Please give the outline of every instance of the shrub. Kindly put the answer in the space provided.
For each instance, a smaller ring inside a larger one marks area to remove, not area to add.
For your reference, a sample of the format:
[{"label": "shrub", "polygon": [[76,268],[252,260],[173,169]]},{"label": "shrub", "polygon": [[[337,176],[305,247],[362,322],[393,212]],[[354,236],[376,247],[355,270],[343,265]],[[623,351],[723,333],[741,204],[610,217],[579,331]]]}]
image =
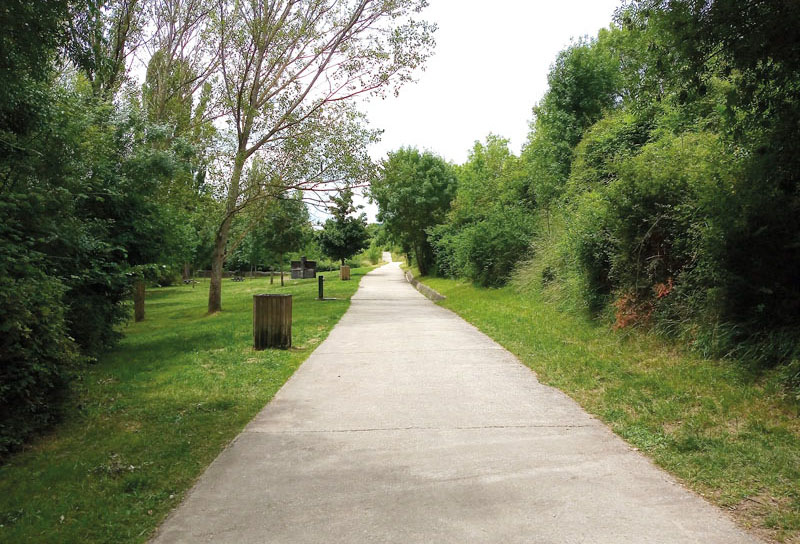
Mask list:
[{"label": "shrub", "polygon": [[526,258],[534,230],[533,216],[527,211],[518,207],[496,208],[485,218],[467,225],[456,231],[446,226],[434,230],[434,250],[437,256],[437,265],[441,273],[452,276],[463,276],[483,286],[501,286],[507,282],[517,264]]},{"label": "shrub", "polygon": [[58,400],[78,359],[75,343],[68,335],[63,298],[65,287],[59,279],[46,274],[44,256],[30,248],[30,241],[25,239],[25,226],[19,219],[41,212],[39,200],[30,196],[6,193],[0,205],[0,214],[6,219],[0,222],[0,238],[5,242],[0,245],[0,458],[23,443],[25,439],[50,423],[58,414]]},{"label": "shrub", "polygon": [[48,425],[57,415],[60,396],[77,360],[77,352],[71,339],[67,336],[61,299],[63,288],[59,281],[40,273],[21,279],[0,276],[0,322],[2,329],[0,344],[0,458],[23,443],[27,437]]},{"label": "shrub", "polygon": [[629,112],[618,111],[603,118],[590,128],[574,151],[575,158],[573,162],[567,187],[567,194],[573,197],[610,182],[617,177],[617,164],[634,155],[649,140],[653,123],[651,119],[641,120]]}]

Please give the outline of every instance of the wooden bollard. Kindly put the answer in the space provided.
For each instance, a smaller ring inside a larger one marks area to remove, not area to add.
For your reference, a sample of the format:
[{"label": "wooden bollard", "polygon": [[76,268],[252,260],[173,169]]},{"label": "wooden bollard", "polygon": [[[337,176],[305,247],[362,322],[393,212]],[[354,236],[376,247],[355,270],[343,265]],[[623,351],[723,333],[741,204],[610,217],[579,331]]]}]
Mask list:
[{"label": "wooden bollard", "polygon": [[287,349],[291,347],[292,305],[292,295],[284,294],[259,294],[253,296],[253,320],[254,348],[259,351],[268,348],[276,348]]},{"label": "wooden bollard", "polygon": [[145,320],[145,282],[142,280],[137,280],[134,284],[134,318],[135,322],[139,322]]},{"label": "wooden bollard", "polygon": [[340,268],[340,279],[343,280],[350,280],[350,267],[346,265],[342,265]]}]

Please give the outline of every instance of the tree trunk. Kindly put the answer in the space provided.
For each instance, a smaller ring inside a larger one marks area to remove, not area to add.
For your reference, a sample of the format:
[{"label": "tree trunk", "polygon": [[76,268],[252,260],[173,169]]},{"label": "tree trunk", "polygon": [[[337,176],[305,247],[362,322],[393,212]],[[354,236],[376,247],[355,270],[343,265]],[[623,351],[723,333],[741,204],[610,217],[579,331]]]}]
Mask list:
[{"label": "tree trunk", "polygon": [[425,276],[427,275],[428,271],[427,263],[423,251],[422,245],[416,245],[414,250],[416,261],[416,263],[420,273],[420,275]]},{"label": "tree trunk", "polygon": [[135,322],[143,321],[145,317],[145,282],[142,280],[136,280],[134,287],[134,316]]},{"label": "tree trunk", "polygon": [[187,280],[191,278],[191,264],[189,263],[184,263],[182,277],[183,280]]},{"label": "tree trunk", "polygon": [[[221,311],[221,298],[222,278],[224,259],[225,247],[227,243],[227,232],[229,227],[227,219],[216,236],[214,250],[212,255],[208,307],[208,312],[213,313]],[[226,231],[223,234],[222,230]]]},{"label": "tree trunk", "polygon": [[214,248],[212,256],[208,306],[208,312],[213,313],[221,311],[221,296],[223,267],[226,255],[226,248],[234,211],[237,205],[240,180],[244,164],[244,152],[240,149],[235,160],[226,206],[226,215],[216,234]]},{"label": "tree trunk", "polygon": [[270,284],[272,285],[274,282],[274,268],[272,267],[270,267]]},{"label": "tree trunk", "polygon": [[283,262],[283,258],[284,256],[282,252],[280,255],[280,265],[279,263],[280,269],[280,273],[281,285],[283,288],[284,284],[284,279]]}]

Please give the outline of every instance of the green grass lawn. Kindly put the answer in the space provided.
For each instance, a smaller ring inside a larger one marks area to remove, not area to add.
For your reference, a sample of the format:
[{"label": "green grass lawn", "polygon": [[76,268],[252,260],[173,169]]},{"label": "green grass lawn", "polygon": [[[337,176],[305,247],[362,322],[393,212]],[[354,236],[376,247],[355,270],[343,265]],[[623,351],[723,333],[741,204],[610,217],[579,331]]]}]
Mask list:
[{"label": "green grass lawn", "polygon": [[421,278],[425,283],[449,298],[439,303],[451,309],[508,349],[536,372],[542,382],[561,389],[623,437],[700,494],[733,513],[743,526],[751,528],[766,538],[782,542],[800,542],[800,423],[797,405],[789,403],[768,375],[757,375],[735,363],[697,358],[650,335],[637,332],[613,332],[607,325],[559,311],[535,293],[522,295],[512,288],[480,289],[467,282],[434,278]]},{"label": "green grass lawn", "polygon": [[[336,272],[326,272],[325,296],[340,300],[317,302],[317,280],[288,281],[285,288],[264,278],[237,283],[225,279],[223,289],[223,313],[205,316],[208,290],[207,279],[195,287],[181,286],[148,290],[145,321],[127,326],[122,342],[98,361],[75,383],[64,421],[0,467],[0,542],[71,543],[98,542],[144,542],[219,452],[270,399],[338,322],[366,269],[352,269],[352,281],[340,281]],[[253,351],[252,347],[252,295],[263,291],[293,294],[293,349]]]}]

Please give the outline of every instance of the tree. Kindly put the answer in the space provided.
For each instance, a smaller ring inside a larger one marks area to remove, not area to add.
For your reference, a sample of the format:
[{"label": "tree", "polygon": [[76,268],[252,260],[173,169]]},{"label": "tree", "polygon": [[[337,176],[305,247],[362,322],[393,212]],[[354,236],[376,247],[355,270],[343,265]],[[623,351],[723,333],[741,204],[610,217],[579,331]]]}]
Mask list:
[{"label": "tree", "polygon": [[48,271],[49,259],[40,246],[46,240],[57,235],[58,192],[43,186],[49,180],[48,169],[44,167],[49,131],[59,132],[58,125],[51,122],[54,106],[50,83],[54,73],[53,64],[57,49],[63,45],[70,3],[66,1],[42,2],[11,0],[0,9],[0,125],[0,458],[21,445],[28,436],[49,424],[57,414],[57,401],[78,359],[77,346],[70,333],[66,318],[67,309],[63,299],[65,288],[63,281]]},{"label": "tree", "polygon": [[281,285],[284,286],[284,257],[286,253],[297,250],[306,244],[312,235],[308,210],[300,193],[296,192],[286,198],[279,198],[266,203],[267,210],[263,217],[263,229],[255,235],[255,240],[267,250],[278,256],[279,266],[281,277]]},{"label": "tree", "polygon": [[429,152],[421,153],[415,148],[402,148],[390,154],[382,162],[379,177],[371,183],[370,198],[379,205],[378,220],[383,222],[389,235],[409,254],[413,253],[421,273],[427,275],[433,264],[433,255],[426,230],[443,222],[456,189],[456,178],[450,165],[441,158]]},{"label": "tree", "polygon": [[346,260],[369,246],[370,235],[367,229],[366,215],[362,213],[356,217],[352,216],[362,206],[353,206],[353,191],[348,188],[341,191],[337,197],[332,197],[332,205],[328,208],[333,218],[327,220],[318,235],[318,242],[323,253],[332,259],[340,261],[341,265],[345,265]]},{"label": "tree", "polygon": [[560,52],[548,75],[549,88],[544,97],[533,110],[534,117],[528,139],[521,156],[527,164],[531,181],[530,191],[538,206],[549,212],[550,207],[561,196],[569,174],[573,157],[573,150],[586,130],[603,116],[605,112],[614,106],[620,87],[619,62],[606,45],[609,33],[603,30],[598,40],[580,41]]},{"label": "tree", "polygon": [[436,258],[437,273],[454,277],[466,277],[483,285],[501,285],[507,281],[514,265],[527,254],[533,230],[533,214],[525,193],[527,177],[521,161],[509,149],[507,139],[490,134],[484,143],[476,141],[466,163],[455,168],[458,183],[455,196],[445,222],[427,230]]},{"label": "tree", "polygon": [[[268,4],[257,2],[219,2],[214,12],[215,51],[219,51],[218,73],[221,91],[220,110],[233,128],[225,164],[230,173],[224,185],[225,214],[219,223],[214,247],[208,307],[209,312],[221,311],[221,279],[233,218],[253,202],[276,197],[291,189],[330,190],[334,184],[363,179],[368,168],[363,144],[368,138],[359,123],[360,119],[347,105],[353,97],[365,93],[380,94],[409,80],[413,69],[422,64],[431,53],[433,26],[412,16],[426,6],[426,0],[395,0],[388,2],[369,0],[315,0],[308,2],[277,0]],[[266,186],[244,186],[247,171],[256,154],[274,171]],[[310,156],[297,151],[312,151]]]},{"label": "tree", "polygon": [[503,206],[514,206],[526,204],[526,187],[527,177],[521,161],[509,150],[509,140],[490,133],[486,138],[485,143],[475,142],[466,163],[455,167],[458,184],[448,217],[448,222],[459,225],[478,220],[488,213],[490,207],[497,203]]},{"label": "tree", "polygon": [[189,279],[192,265],[208,259],[205,254],[213,242],[213,220],[219,213],[219,202],[215,200],[208,182],[208,168],[213,159],[214,145],[218,135],[212,120],[211,100],[213,85],[208,81],[218,57],[205,46],[202,34],[209,29],[210,0],[152,0],[145,3],[144,7],[147,17],[154,22],[154,30],[145,44],[150,55],[141,92],[141,107],[148,123],[158,130],[159,138],[150,140],[153,148],[172,152],[178,163],[173,175],[160,184],[156,196],[162,209],[176,217],[176,227],[183,232],[182,255],[176,255],[171,267],[176,266],[178,257],[182,258],[183,279]]},{"label": "tree", "polygon": [[4,29],[0,67],[0,197],[2,201],[0,239],[0,299],[7,311],[0,316],[2,370],[0,393],[0,453],[54,418],[60,394],[78,363],[97,356],[120,336],[117,326],[128,318],[129,280],[126,273],[159,261],[176,250],[171,213],[164,213],[153,196],[165,179],[172,177],[177,166],[173,152],[149,145],[154,134],[143,120],[134,100],[111,101],[116,75],[97,87],[82,66],[57,73],[57,50],[73,50],[77,23],[96,14],[83,12],[91,7],[79,2],[18,3],[0,11]]},{"label": "tree", "polygon": [[126,78],[131,58],[142,43],[145,20],[143,16],[143,0],[98,0],[92,2],[78,3],[70,20],[70,39],[66,45],[68,55],[72,62],[79,68],[90,83],[93,95],[104,100],[112,100]]}]

